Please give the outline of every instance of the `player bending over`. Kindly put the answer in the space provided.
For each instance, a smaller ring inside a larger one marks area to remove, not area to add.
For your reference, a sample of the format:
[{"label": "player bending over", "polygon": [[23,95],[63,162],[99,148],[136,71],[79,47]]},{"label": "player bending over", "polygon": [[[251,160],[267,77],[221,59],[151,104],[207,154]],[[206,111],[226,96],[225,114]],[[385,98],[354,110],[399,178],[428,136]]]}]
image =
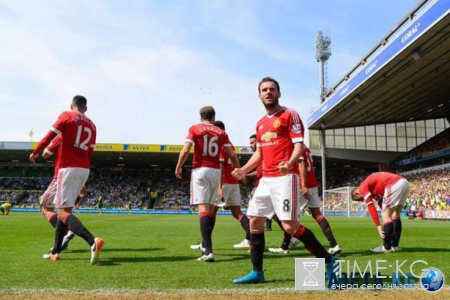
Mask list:
[{"label": "player bending over", "polygon": [[[400,214],[405,204],[407,198],[409,194],[410,188],[408,181],[403,177],[396,174],[385,172],[379,172],[369,176],[360,184],[358,188],[354,188],[351,192],[351,196],[354,201],[363,201],[367,204],[367,209],[373,220],[380,236],[383,240],[383,245],[372,249],[372,251],[378,253],[400,251],[399,245],[402,229],[402,224]],[[381,214],[383,222],[383,228],[381,227],[375,203],[381,208]]]}]

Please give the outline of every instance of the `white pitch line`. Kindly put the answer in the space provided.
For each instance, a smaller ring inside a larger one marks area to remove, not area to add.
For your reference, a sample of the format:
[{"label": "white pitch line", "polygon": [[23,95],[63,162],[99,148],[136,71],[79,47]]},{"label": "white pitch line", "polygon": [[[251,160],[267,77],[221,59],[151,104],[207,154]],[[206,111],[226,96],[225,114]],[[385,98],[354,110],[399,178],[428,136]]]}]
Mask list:
[{"label": "white pitch line", "polygon": [[[72,290],[68,289],[36,289],[14,288],[8,289],[0,289],[0,294],[5,292],[15,294],[45,294],[49,293],[58,294],[64,294],[71,293],[69,294],[112,295],[124,295],[129,294],[140,295],[144,294],[163,295],[203,295],[207,294],[212,295],[239,294],[245,295],[246,294],[296,294],[308,291],[297,291],[293,288],[272,288],[266,289],[262,288],[248,289],[242,289],[238,288],[234,289],[176,289],[148,289],[144,290],[130,289],[104,289],[88,290],[76,289]],[[345,292],[353,292],[361,291],[366,292],[369,290],[354,290],[350,291],[335,291],[340,293]],[[442,290],[450,290],[450,286],[446,285]],[[411,291],[423,292],[423,290],[406,290]],[[324,293],[328,293],[330,291],[321,291]],[[320,291],[312,291],[315,292],[322,292]]]}]

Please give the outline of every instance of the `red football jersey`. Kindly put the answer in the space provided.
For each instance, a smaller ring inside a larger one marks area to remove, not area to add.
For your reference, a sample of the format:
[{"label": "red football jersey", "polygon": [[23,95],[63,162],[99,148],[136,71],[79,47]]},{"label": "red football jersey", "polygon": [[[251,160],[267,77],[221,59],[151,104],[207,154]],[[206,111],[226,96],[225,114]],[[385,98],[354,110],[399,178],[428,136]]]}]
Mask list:
[{"label": "red football jersey", "polygon": [[44,153],[48,153],[49,155],[53,155],[54,165],[54,177],[52,178],[56,179],[57,177],[60,166],[60,162],[59,158],[60,158],[59,152],[61,144],[61,135],[57,135],[50,143],[44,151]]},{"label": "red football jersey", "polygon": [[83,168],[90,168],[90,161],[93,149],[95,147],[96,137],[96,125],[85,115],[75,111],[66,111],[61,114],[51,130],[60,135],[62,140],[60,154],[60,168],[76,167]]},{"label": "red football jersey", "polygon": [[[312,158],[309,148],[305,147],[302,156],[299,158],[305,163],[306,169],[306,174],[305,183],[307,188],[313,188],[318,187],[318,183],[317,181]],[[301,180],[300,183],[301,185]]]},{"label": "red football jersey", "polygon": [[[232,175],[232,170],[233,172],[234,168],[231,158],[228,155],[228,154],[224,148],[222,148],[220,156],[220,160],[223,164],[222,167],[222,182],[228,184],[238,184],[239,180],[235,179]],[[233,145],[231,145],[231,146],[233,150]]]},{"label": "red football jersey", "polygon": [[[303,124],[300,117],[296,111],[289,109],[285,107],[281,107],[278,111],[271,115],[264,116],[257,124],[256,130],[257,134],[257,147],[261,148],[262,158],[262,173],[264,177],[272,177],[285,176],[278,170],[278,164],[283,161],[288,162],[292,154],[294,147],[294,143],[303,142],[304,130]],[[292,173],[299,174],[298,163],[294,163],[288,173]]]},{"label": "red football jersey", "polygon": [[358,189],[359,194],[362,195],[366,203],[369,204],[373,200],[377,201],[377,202],[381,208],[381,201],[383,198],[385,191],[385,189],[393,185],[404,177],[396,174],[385,172],[377,172],[379,173],[374,173],[367,177],[360,185]]},{"label": "red football jersey", "polygon": [[224,147],[231,147],[231,143],[225,131],[211,124],[205,123],[201,123],[190,127],[186,140],[186,142],[194,144],[194,157],[192,167],[193,169],[203,167],[207,167],[220,169],[220,150]]}]

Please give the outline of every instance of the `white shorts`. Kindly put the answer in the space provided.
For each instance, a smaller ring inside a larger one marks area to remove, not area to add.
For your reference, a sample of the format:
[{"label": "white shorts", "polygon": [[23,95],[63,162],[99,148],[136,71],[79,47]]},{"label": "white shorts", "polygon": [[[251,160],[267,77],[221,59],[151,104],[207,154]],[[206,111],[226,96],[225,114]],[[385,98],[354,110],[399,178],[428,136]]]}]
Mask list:
[{"label": "white shorts", "polygon": [[224,183],[222,187],[224,201],[220,201],[218,198],[216,201],[215,206],[221,207],[226,206],[241,206],[241,197],[239,184],[228,184]]},{"label": "white shorts", "polygon": [[76,199],[79,195],[80,191],[85,184],[88,178],[89,174],[89,169],[81,168],[63,168],[58,171],[57,186],[57,190],[55,199],[55,203],[57,208],[67,208],[74,207]]},{"label": "white shorts", "polygon": [[317,187],[313,188],[308,188],[308,192],[311,197],[310,201],[303,197],[303,196],[300,192],[299,194],[299,198],[300,208],[302,211],[305,207],[312,208],[320,208],[321,206],[321,200],[318,194],[318,188]]},{"label": "white shorts", "polygon": [[278,177],[262,177],[256,190],[252,198],[249,203],[249,207],[247,213],[248,216],[272,218],[274,213],[275,213],[280,221],[298,221],[298,206],[299,178],[297,174],[289,174]]},{"label": "white shorts", "polygon": [[54,201],[57,189],[57,179],[55,178],[53,178],[47,189],[41,197],[40,204],[46,207],[54,208]]},{"label": "white shorts", "polygon": [[192,170],[191,176],[190,195],[190,205],[209,204],[215,205],[214,204],[217,198],[217,192],[221,173],[220,169],[211,168],[207,167],[200,167]]},{"label": "white shorts", "polygon": [[405,179],[401,179],[393,185],[385,189],[385,192],[383,196],[382,204],[382,208],[393,208],[399,206],[404,206],[407,198],[409,194],[410,188],[408,181]]}]

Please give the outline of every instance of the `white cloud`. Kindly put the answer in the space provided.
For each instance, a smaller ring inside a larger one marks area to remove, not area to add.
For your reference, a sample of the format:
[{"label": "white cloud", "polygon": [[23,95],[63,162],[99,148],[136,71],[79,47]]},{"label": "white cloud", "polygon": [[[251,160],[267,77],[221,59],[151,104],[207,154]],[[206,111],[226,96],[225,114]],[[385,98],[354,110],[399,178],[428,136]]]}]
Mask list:
[{"label": "white cloud", "polygon": [[[275,64],[281,69],[285,68],[291,73],[300,72],[295,77],[301,87],[295,95],[296,87],[281,84],[287,95],[280,100],[282,104],[298,110],[305,122],[312,107],[318,107],[318,85],[311,87],[309,83],[300,82],[302,78],[317,78],[313,55],[293,47],[275,43],[265,35],[264,19],[253,11],[254,2],[205,1],[198,22],[189,23],[181,12],[171,14],[167,18],[161,17],[155,3],[144,1],[125,6],[109,1],[44,2],[28,1],[5,1],[0,20],[0,78],[3,83],[0,87],[0,103],[4,117],[0,118],[0,128],[9,128],[0,132],[0,140],[29,140],[28,133],[33,126],[36,140],[43,136],[61,111],[68,108],[71,99],[76,93],[88,97],[89,114],[97,125],[99,142],[134,143],[182,143],[188,127],[199,120],[198,110],[205,105],[214,105],[218,118],[224,121],[232,141],[237,145],[246,145],[258,119],[264,115],[264,109],[257,96],[257,83],[264,74],[258,74],[260,70],[253,72],[251,66],[243,64],[241,69],[227,69],[220,56],[208,47],[202,47],[202,36],[196,36],[192,32],[219,34],[222,48],[228,46],[225,40],[234,42],[256,57],[263,57],[269,71]],[[330,85],[334,84],[335,73],[345,74],[356,62],[355,57],[342,50],[334,53],[330,62]],[[139,5],[146,7],[141,12]],[[199,40],[191,41],[194,36]]]}]

